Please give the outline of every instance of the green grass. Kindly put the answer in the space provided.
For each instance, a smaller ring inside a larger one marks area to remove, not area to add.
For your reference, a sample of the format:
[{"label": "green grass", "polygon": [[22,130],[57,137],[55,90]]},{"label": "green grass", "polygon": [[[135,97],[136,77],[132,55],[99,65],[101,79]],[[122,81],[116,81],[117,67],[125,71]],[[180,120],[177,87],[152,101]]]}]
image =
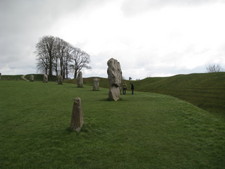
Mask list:
[{"label": "green grass", "polygon": [[[146,169],[152,168],[157,169],[222,169],[225,165],[225,121],[210,113],[179,99],[169,96],[158,94],[142,92],[136,92],[134,96],[130,95],[122,96],[121,100],[117,102],[113,102],[107,101],[107,89],[102,89],[99,91],[92,91],[92,86],[86,86],[83,88],[78,88],[73,84],[68,84],[58,85],[52,82],[46,84],[39,82],[11,81],[0,81],[0,168],[15,169],[21,168],[32,169],[103,169],[107,168],[124,169]],[[85,123],[80,133],[70,132],[68,129],[70,122],[73,100],[77,96],[81,97]]]},{"label": "green grass", "polygon": [[152,92],[170,95],[187,101],[199,107],[216,114],[224,118],[225,118],[225,72],[220,72],[218,73],[207,73],[199,74],[179,75],[168,77],[151,78],[147,78],[143,80],[134,82],[136,90],[141,91]]},{"label": "green grass", "polygon": [[[126,81],[129,90],[129,84],[130,82],[134,83],[136,91],[140,91],[149,92],[159,93],[173,96],[189,102],[203,109],[215,114],[221,118],[225,118],[225,72],[220,72],[218,73],[204,73],[198,74],[178,75],[170,77],[154,77],[136,81]],[[108,80],[104,78],[100,78],[100,85],[105,88],[108,88]],[[84,81],[85,84],[92,85],[93,81],[93,78],[85,78]],[[76,82],[73,79],[65,82],[74,83]]]}]

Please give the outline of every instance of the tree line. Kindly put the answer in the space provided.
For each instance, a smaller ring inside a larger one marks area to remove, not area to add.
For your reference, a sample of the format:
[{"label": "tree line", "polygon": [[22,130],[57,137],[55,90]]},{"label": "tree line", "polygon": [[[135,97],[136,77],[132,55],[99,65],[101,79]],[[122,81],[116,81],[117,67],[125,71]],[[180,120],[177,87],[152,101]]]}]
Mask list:
[{"label": "tree line", "polygon": [[211,64],[207,66],[206,65],[206,69],[208,73],[221,72],[225,70],[218,64]]},{"label": "tree line", "polygon": [[84,68],[90,69],[91,67],[89,66],[90,60],[90,56],[84,51],[76,47],[74,47],[70,44],[62,39],[58,37],[50,36],[43,36],[36,45],[36,50],[35,52],[37,56],[37,69],[42,73],[48,74],[49,78],[50,78],[54,75],[59,76],[57,75],[61,75],[64,79],[69,77],[68,76],[71,71],[72,72],[74,78],[77,78],[78,73]]}]

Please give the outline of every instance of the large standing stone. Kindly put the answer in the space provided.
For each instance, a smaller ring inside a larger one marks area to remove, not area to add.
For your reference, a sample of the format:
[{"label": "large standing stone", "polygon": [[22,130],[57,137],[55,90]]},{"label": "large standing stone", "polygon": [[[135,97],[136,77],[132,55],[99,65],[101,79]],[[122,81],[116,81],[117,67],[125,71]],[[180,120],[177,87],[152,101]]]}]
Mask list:
[{"label": "large standing stone", "polygon": [[98,78],[94,78],[93,81],[93,91],[98,91],[99,89],[99,79]]},{"label": "large standing stone", "polygon": [[120,88],[118,87],[111,87],[109,90],[109,100],[114,100],[115,101],[119,100],[120,96]]},{"label": "large standing stone", "polygon": [[83,114],[81,104],[81,99],[78,97],[74,99],[73,107],[72,111],[71,122],[70,128],[73,130],[77,131],[78,132],[80,131],[83,125]]},{"label": "large standing stone", "polygon": [[60,74],[58,77],[58,84],[62,85],[63,83],[63,78]]},{"label": "large standing stone", "polygon": [[120,65],[120,63],[115,59],[111,58],[107,63],[108,67],[107,71],[108,75],[109,85],[109,100],[113,100],[115,101],[119,100],[120,96],[120,89],[122,78],[122,71]]},{"label": "large standing stone", "polygon": [[48,82],[48,76],[49,75],[45,74],[43,76],[43,82],[46,83]]},{"label": "large standing stone", "polygon": [[83,81],[82,72],[80,71],[77,78],[77,87],[78,87],[82,88],[83,86]]},{"label": "large standing stone", "polygon": [[33,82],[34,80],[34,75],[30,75],[30,81]]}]

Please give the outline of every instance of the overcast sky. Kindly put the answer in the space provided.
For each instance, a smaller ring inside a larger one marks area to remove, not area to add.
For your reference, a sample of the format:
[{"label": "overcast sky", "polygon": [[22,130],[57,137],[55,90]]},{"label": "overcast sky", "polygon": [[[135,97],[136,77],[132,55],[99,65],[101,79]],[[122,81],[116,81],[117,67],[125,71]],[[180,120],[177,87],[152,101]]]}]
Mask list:
[{"label": "overcast sky", "polygon": [[107,77],[107,60],[113,57],[119,61],[125,78],[141,79],[146,77],[167,76],[178,74],[199,73],[206,72],[206,66],[209,64],[219,64],[225,69],[225,0],[0,0],[0,72],[3,74],[24,74],[37,73],[36,66],[35,46],[42,36],[49,35],[56,36],[85,51],[91,56],[91,70],[83,70],[84,77],[96,76]]}]

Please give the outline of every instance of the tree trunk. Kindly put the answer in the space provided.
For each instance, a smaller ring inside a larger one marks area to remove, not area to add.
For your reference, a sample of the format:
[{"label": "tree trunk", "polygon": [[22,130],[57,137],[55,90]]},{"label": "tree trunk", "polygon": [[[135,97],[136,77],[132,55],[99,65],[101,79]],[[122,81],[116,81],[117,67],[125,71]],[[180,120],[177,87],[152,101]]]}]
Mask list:
[{"label": "tree trunk", "polygon": [[57,77],[58,75],[58,60],[59,59],[55,58],[55,71]]},{"label": "tree trunk", "polygon": [[52,72],[53,60],[51,48],[52,47],[48,46],[49,60],[49,78],[53,77],[52,76]]},{"label": "tree trunk", "polygon": [[49,76],[52,77],[52,57],[50,57],[49,66]]},{"label": "tree trunk", "polygon": [[47,70],[48,70],[46,65],[45,70],[45,74],[48,74]]},{"label": "tree trunk", "polygon": [[79,69],[75,69],[74,75],[74,79],[76,79],[77,78],[78,70]]},{"label": "tree trunk", "polygon": [[69,75],[67,63],[66,65],[66,78],[68,78],[68,73]]},{"label": "tree trunk", "polygon": [[64,59],[60,58],[60,74],[64,79],[64,75],[63,64],[63,60]]}]

